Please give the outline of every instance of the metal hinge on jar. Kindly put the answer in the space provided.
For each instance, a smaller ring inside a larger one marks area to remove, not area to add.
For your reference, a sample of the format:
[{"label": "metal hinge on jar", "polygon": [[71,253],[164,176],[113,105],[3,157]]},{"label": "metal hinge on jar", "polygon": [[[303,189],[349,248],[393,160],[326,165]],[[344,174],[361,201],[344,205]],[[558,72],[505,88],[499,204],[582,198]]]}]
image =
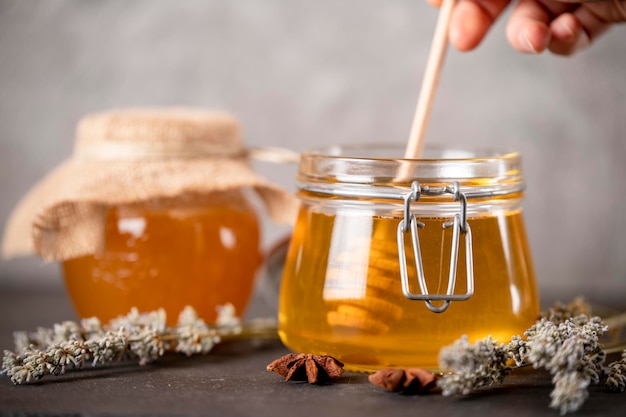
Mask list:
[{"label": "metal hinge on jar", "polygon": [[[452,301],[459,301],[468,300],[474,293],[473,258],[471,229],[467,221],[467,196],[459,191],[459,184],[456,182],[451,185],[438,187],[422,186],[415,180],[412,184],[411,191],[404,196],[404,218],[399,222],[397,230],[397,239],[402,289],[405,297],[412,300],[423,300],[430,311],[438,313],[444,312],[449,306]],[[425,227],[424,223],[418,221],[415,215],[411,213],[411,203],[419,200],[422,195],[436,195],[452,194],[454,201],[460,201],[461,207],[460,212],[454,215],[454,219],[443,224],[443,228],[453,227],[452,245],[447,289],[445,294],[430,294],[425,279],[419,240],[418,229]],[[465,234],[467,290],[465,294],[455,294],[455,291],[460,234]],[[410,231],[411,233],[412,247],[415,260],[415,265],[420,293],[414,293],[410,290],[408,270],[405,250],[404,235]],[[437,306],[432,301],[443,301],[443,305]]]}]

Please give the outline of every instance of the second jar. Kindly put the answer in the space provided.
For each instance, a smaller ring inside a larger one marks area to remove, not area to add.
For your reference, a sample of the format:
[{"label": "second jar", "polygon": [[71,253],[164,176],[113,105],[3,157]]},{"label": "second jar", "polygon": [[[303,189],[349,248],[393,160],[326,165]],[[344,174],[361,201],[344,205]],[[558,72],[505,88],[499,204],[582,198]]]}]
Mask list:
[{"label": "second jar", "polygon": [[539,309],[537,288],[521,210],[524,186],[519,153],[488,150],[459,151],[430,148],[421,160],[401,159],[402,147],[370,145],[354,147],[336,147],[305,152],[301,157],[298,176],[301,207],[292,238],[282,280],[279,309],[279,333],[284,343],[294,351],[333,356],[345,363],[348,370],[371,371],[385,367],[418,367],[436,369],[439,350],[465,334],[471,341],[490,336],[503,342],[527,329],[536,319]]}]

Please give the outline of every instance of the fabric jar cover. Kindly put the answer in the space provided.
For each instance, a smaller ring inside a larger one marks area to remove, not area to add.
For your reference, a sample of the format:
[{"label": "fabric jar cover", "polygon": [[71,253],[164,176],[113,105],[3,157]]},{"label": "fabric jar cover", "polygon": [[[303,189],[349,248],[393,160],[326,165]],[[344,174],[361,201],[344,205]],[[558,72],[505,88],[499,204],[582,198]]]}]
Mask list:
[{"label": "fabric jar cover", "polygon": [[64,260],[96,253],[104,249],[104,228],[106,212],[111,206],[139,203],[150,200],[175,198],[182,195],[202,195],[242,188],[252,188],[258,193],[271,218],[278,223],[293,222],[298,204],[295,196],[284,189],[267,181],[254,172],[249,163],[247,150],[242,142],[239,123],[233,116],[222,112],[187,108],[123,109],[87,115],[78,123],[73,155],[50,173],[28,192],[13,211],[6,225],[3,242],[3,255],[7,258],[35,253],[47,260]]}]

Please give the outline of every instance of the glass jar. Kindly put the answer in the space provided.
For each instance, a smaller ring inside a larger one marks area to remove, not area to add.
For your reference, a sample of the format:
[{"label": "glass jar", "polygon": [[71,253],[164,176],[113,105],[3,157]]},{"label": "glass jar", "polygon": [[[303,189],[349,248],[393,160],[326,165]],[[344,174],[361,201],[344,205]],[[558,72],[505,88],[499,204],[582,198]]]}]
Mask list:
[{"label": "glass jar", "polygon": [[524,186],[519,153],[487,150],[462,151],[429,148],[421,160],[402,159],[403,146],[368,145],[314,150],[301,155],[298,177],[301,206],[286,260],[280,293],[279,316],[279,333],[283,342],[294,351],[333,356],[345,363],[348,370],[371,371],[386,367],[419,367],[436,369],[439,350],[465,334],[472,340],[491,336],[503,342],[527,329],[535,320],[539,311],[538,293],[521,210]]},{"label": "glass jar", "polygon": [[144,312],[164,308],[170,325],[176,323],[179,314],[187,304],[192,306],[206,322],[215,322],[217,306],[232,302],[239,316],[245,309],[252,291],[256,271],[261,263],[259,222],[255,211],[240,189],[199,196],[181,196],[171,199],[152,200],[145,203],[112,207],[107,213],[104,236],[105,248],[103,252],[64,261],[62,265],[67,289],[80,317],[96,316],[105,321],[129,311],[133,306]]}]

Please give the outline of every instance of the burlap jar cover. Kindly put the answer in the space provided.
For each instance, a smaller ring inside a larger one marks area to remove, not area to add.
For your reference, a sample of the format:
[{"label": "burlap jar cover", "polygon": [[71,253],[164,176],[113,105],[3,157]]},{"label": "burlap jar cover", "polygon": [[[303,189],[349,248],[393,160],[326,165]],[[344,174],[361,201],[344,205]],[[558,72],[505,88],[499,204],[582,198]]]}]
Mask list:
[{"label": "burlap jar cover", "polygon": [[242,188],[252,188],[258,193],[272,219],[280,223],[293,221],[298,203],[294,196],[282,188],[270,183],[255,173],[249,164],[247,151],[242,142],[238,121],[233,116],[220,112],[180,108],[170,109],[131,109],[105,112],[86,116],[78,124],[73,155],[36,185],[20,202],[10,217],[5,230],[2,255],[9,257],[36,253],[46,260],[65,260],[96,253],[104,249],[104,229],[106,212],[112,206],[137,203],[154,199],[165,199],[185,195],[202,195]]}]

